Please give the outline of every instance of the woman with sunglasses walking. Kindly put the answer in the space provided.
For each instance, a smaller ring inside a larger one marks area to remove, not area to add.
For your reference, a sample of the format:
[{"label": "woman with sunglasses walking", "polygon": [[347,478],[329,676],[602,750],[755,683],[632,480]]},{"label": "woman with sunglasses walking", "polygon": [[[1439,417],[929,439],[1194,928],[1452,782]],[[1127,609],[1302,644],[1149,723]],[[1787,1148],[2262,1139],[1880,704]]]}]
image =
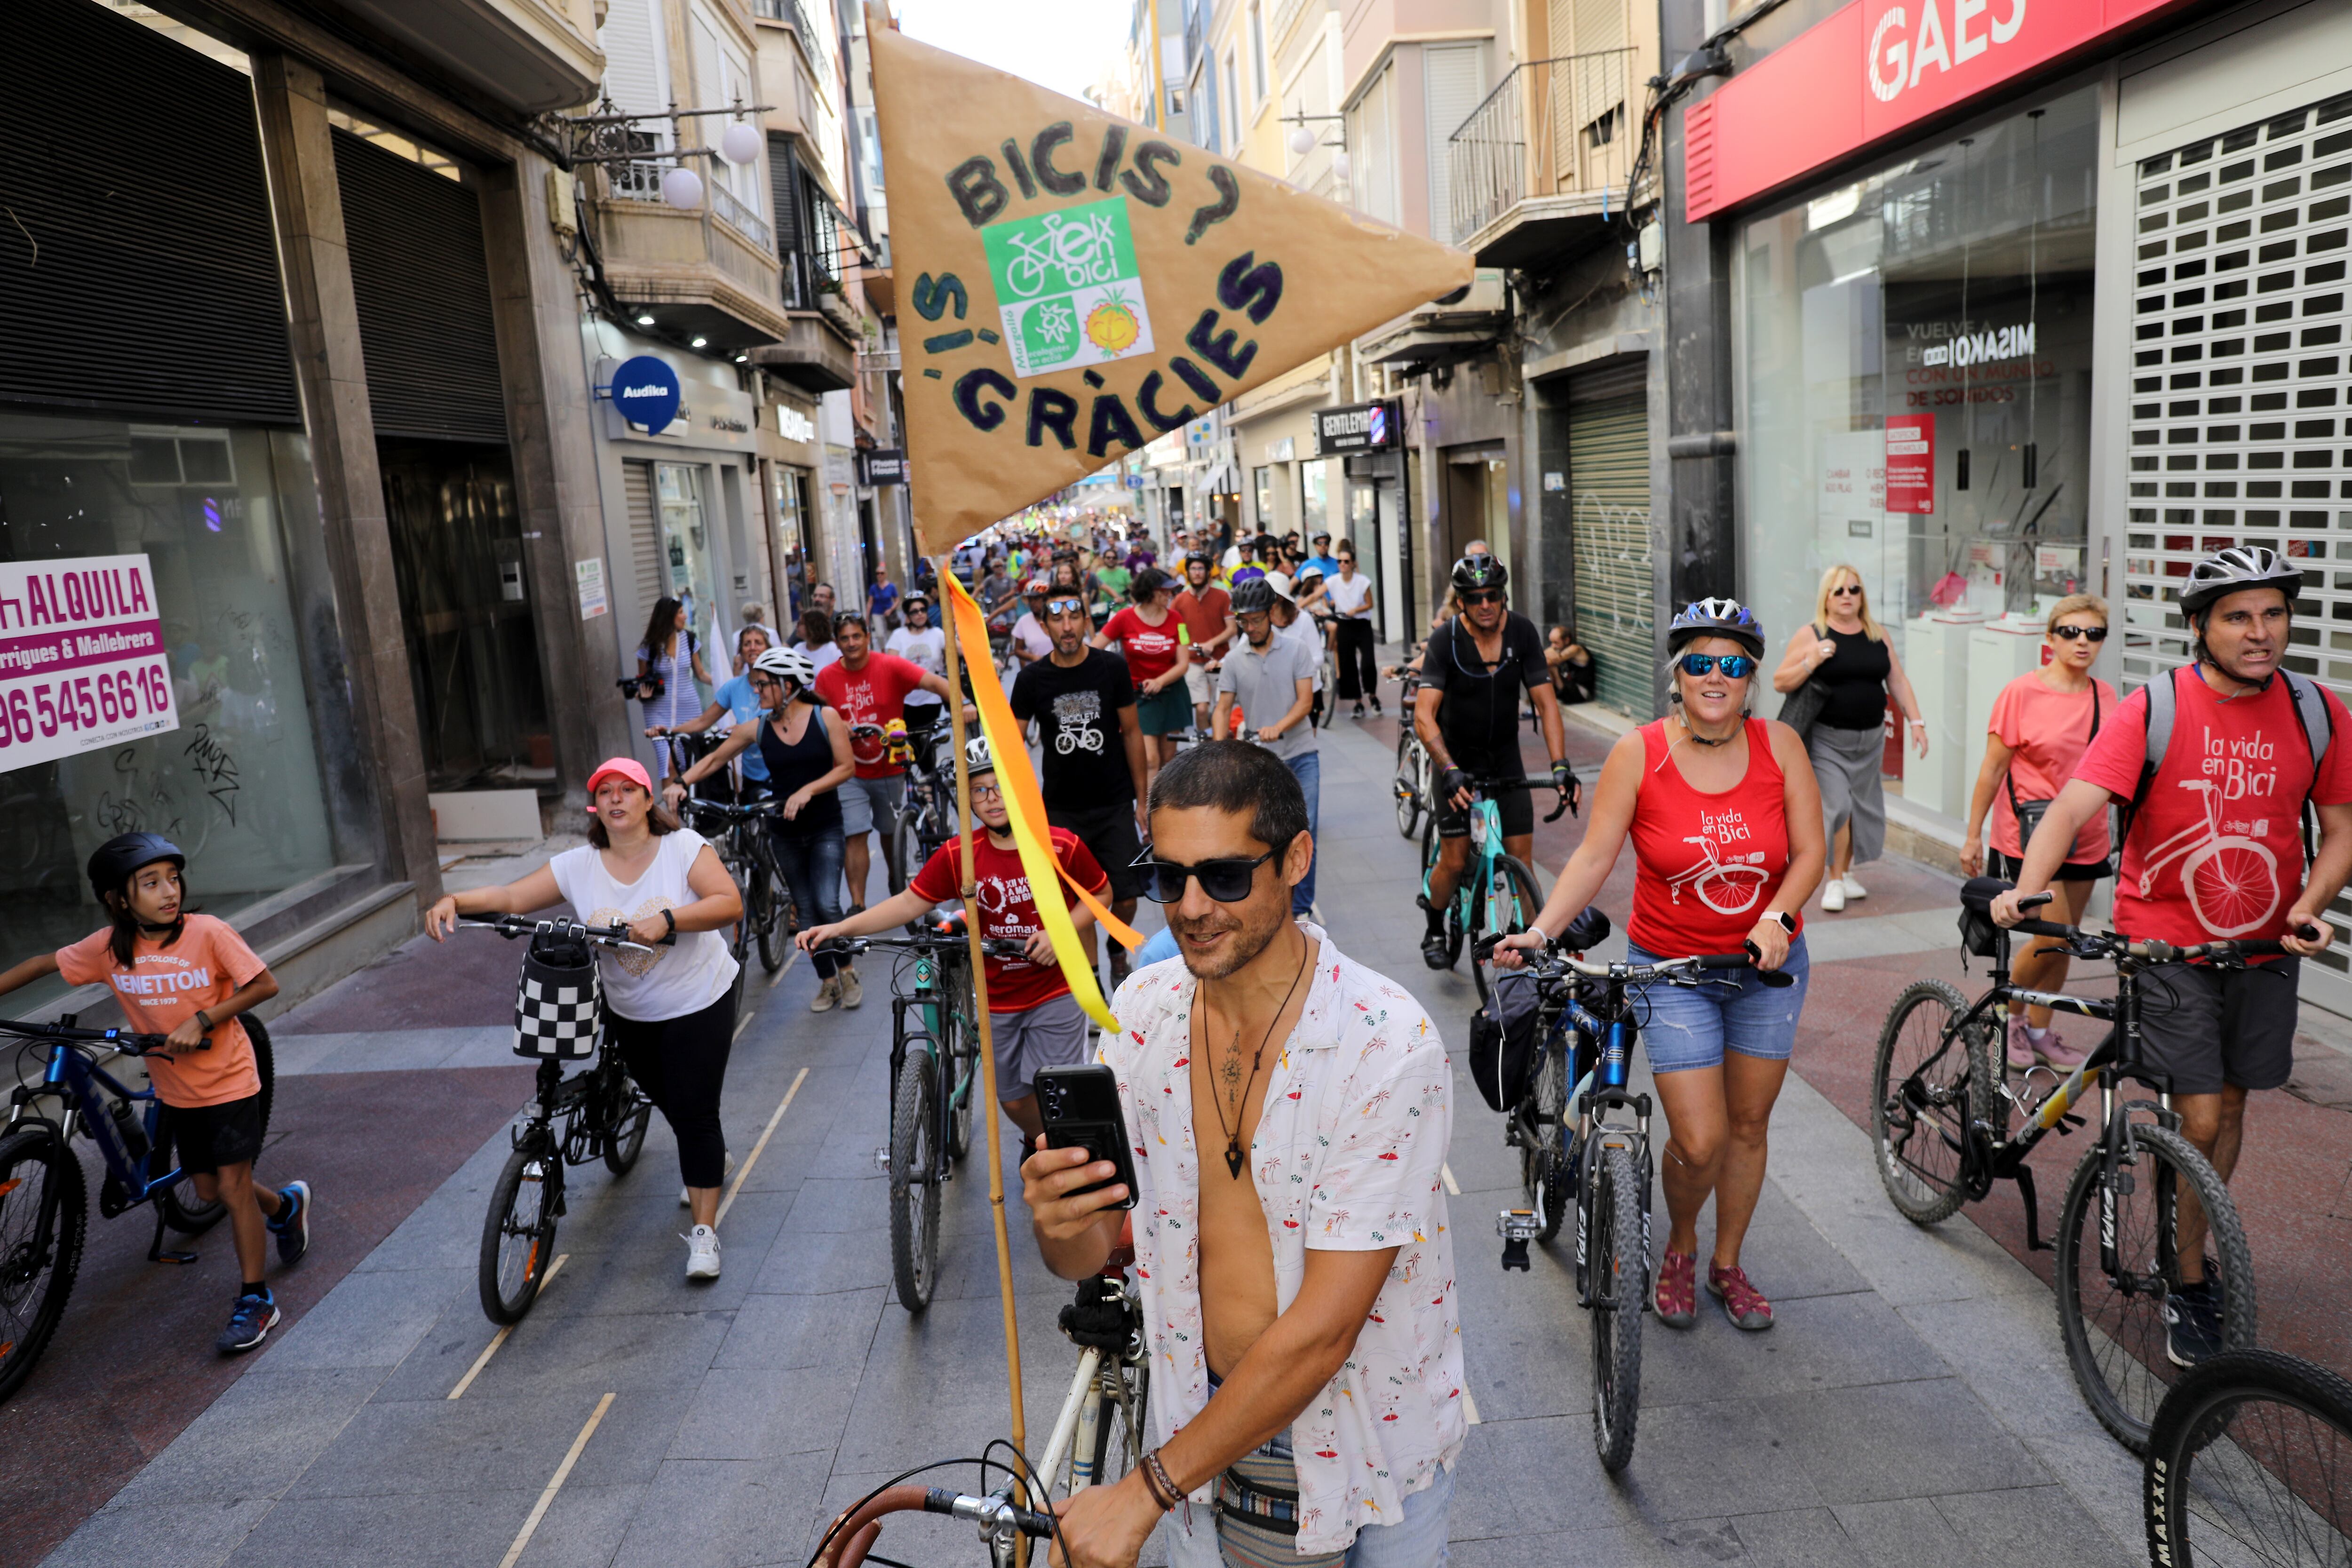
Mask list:
[{"label": "woman with sunglasses walking", "polygon": [[1823,868],[1825,838],[1818,791],[1803,743],[1788,725],[1748,717],[1765,638],[1754,614],[1732,599],[1706,599],[1685,607],[1668,627],[1670,715],[1617,741],[1602,768],[1591,822],[1530,931],[1505,939],[1494,954],[1497,967],[1516,967],[1518,950],[1538,948],[1566,929],[1602,887],[1629,837],[1638,858],[1627,956],[1630,963],[1753,950],[1756,968],[1787,973],[1794,984],[1769,988],[1751,971],[1722,971],[1701,987],[1653,986],[1642,1040],[1670,1129],[1660,1166],[1671,1221],[1653,1300],[1661,1322],[1679,1330],[1696,1321],[1696,1219],[1711,1196],[1717,1207],[1707,1287],[1736,1327],[1757,1331],[1772,1326],[1772,1306],[1745,1276],[1741,1249],[1766,1174],[1768,1124],[1787,1071],[1808,982],[1809,960],[1798,914]]},{"label": "woman with sunglasses walking", "polygon": [[[2106,604],[2095,595],[2076,593],[2051,608],[2045,637],[2051,662],[2011,681],[1999,695],[1990,716],[1985,756],[1974,789],[1961,858],[1965,873],[2014,879],[2021,869],[2025,843],[2044,809],[2074,774],[2077,763],[2121,700],[2113,687],[2089,673],[2108,634]],[[2097,880],[2110,875],[2108,824],[2103,810],[2079,831],[2050,887],[2057,900],[2042,917],[2072,926],[2080,922]],[[2007,1022],[2005,1056],[2011,1069],[2024,1070],[2040,1062],[2069,1073],[2084,1059],[2085,1051],[2066,1047],[2053,1025],[2052,1009],[2011,1002]],[[2022,989],[2062,990],[2069,966],[2066,948],[2058,939],[2036,937],[2014,961],[2013,982]],[[1989,809],[1992,815],[1992,850],[1988,862],[1982,830]]]},{"label": "woman with sunglasses walking", "polygon": [[1819,688],[1817,713],[1801,728],[1819,787],[1832,856],[1831,871],[1822,883],[1822,909],[1838,913],[1848,900],[1867,898],[1867,890],[1850,875],[1853,864],[1877,859],[1885,848],[1885,808],[1882,779],[1885,710],[1890,691],[1906,718],[1907,732],[1919,758],[1927,756],[1928,737],[1919,705],[1883,626],[1872,615],[1859,572],[1843,563],[1830,567],[1822,579],[1814,618],[1796,632],[1771,682],[1776,691],[1793,694],[1810,683]]}]

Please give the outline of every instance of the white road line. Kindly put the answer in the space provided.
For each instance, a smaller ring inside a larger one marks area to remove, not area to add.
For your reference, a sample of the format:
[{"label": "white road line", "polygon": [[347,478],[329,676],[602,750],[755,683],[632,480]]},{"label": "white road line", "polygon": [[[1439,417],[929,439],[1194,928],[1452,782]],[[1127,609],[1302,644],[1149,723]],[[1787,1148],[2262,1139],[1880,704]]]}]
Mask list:
[{"label": "white road line", "polygon": [[777,1127],[811,1070],[804,1066],[796,1076],[749,1155],[739,1169],[735,1180],[718,1210],[714,1220],[722,1221],[734,1202]]},{"label": "white road line", "polygon": [[1441,1163],[1441,1176],[1449,1194],[1457,1196],[1461,1194],[1462,1190],[1450,1168],[1450,1164]]},{"label": "white road line", "polygon": [[514,1568],[583,1451],[615,1398],[615,1393],[606,1392],[574,1440],[502,1560],[500,1568]]},{"label": "white road line", "polygon": [[[520,1324],[502,1326],[446,1398],[452,1401],[460,1398]],[[538,1294],[544,1294],[568,1258],[568,1254],[560,1254],[553,1259],[540,1284]]]}]

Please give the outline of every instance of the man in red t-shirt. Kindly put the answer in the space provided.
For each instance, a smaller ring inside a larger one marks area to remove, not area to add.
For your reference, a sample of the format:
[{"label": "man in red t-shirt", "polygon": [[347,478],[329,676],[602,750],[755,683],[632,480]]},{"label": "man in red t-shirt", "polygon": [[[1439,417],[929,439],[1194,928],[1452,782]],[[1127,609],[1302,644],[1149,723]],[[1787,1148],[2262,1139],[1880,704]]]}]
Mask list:
[{"label": "man in red t-shirt", "polygon": [[1236,622],[1230,607],[1230,594],[1212,581],[1213,557],[1204,550],[1187,552],[1183,561],[1186,587],[1176,596],[1172,608],[1186,628],[1191,658],[1185,676],[1186,688],[1193,706],[1195,728],[1204,732],[1209,727],[1214,697],[1214,674],[1235,635]]},{"label": "man in red t-shirt", "polygon": [[[2196,563],[2179,595],[2195,638],[2195,665],[2158,677],[2172,683],[2174,711],[2170,738],[2123,843],[2115,923],[2127,937],[2189,945],[2220,939],[2280,940],[2292,955],[2231,971],[2180,963],[2147,970],[2142,984],[2142,1062],[2168,1074],[2182,1131],[2227,1181],[2238,1162],[2248,1093],[2284,1087],[2291,1075],[2298,959],[2323,951],[2335,937],[2324,913],[2352,871],[2352,751],[2344,703],[2316,686],[2329,721],[2329,742],[2315,765],[2292,681],[2282,670],[2302,571],[2267,548],[2234,546]],[[2150,696],[2146,687],[2126,698],[2030,837],[2016,889],[1993,901],[1993,918],[2006,927],[2021,920],[2020,900],[2045,890],[2079,831],[2115,802],[2128,804],[2139,788],[2147,750]],[[2184,1192],[2179,1213],[2179,1285],[2168,1293],[2168,1356],[2188,1366],[2220,1347],[2221,1304],[2204,1272],[2204,1214]],[[2302,811],[2308,801],[2319,820],[2321,842],[2299,890]]]},{"label": "man in red t-shirt", "polygon": [[[1087,1023],[1060,969],[1010,830],[1009,814],[997,787],[994,764],[984,738],[975,736],[965,746],[972,806],[987,832],[974,842],[974,872],[984,937],[1022,942],[1025,957],[984,959],[999,1102],[1030,1145],[1043,1130],[1033,1084],[1042,1068],[1081,1064],[1087,1058]],[[961,839],[939,848],[901,893],[835,924],[809,928],[796,939],[804,951],[832,939],[876,934],[923,918],[934,905],[959,900],[961,882]],[[1074,833],[1053,827],[1049,832],[1053,852],[1066,878],[1100,899],[1109,890],[1108,876]],[[1070,901],[1073,926],[1083,941],[1093,921],[1085,905]]]},{"label": "man in red t-shirt", "polygon": [[[899,656],[873,650],[866,616],[850,610],[835,617],[835,640],[842,657],[820,671],[814,685],[819,699],[840,713],[850,728],[855,776],[839,787],[845,840],[844,867],[852,913],[864,910],[870,864],[866,834],[878,831],[887,858],[904,792],[904,765],[891,760],[885,729],[894,720],[904,721],[906,695],[920,689],[945,700],[950,691],[944,679]],[[886,868],[893,893],[904,887],[907,868],[892,864]]]}]

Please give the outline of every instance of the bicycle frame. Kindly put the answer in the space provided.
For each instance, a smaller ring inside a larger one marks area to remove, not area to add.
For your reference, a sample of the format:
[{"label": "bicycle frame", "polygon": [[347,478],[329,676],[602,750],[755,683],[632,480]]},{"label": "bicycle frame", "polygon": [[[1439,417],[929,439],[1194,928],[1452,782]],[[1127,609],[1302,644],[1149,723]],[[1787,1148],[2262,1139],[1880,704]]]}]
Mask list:
[{"label": "bicycle frame", "polygon": [[[1581,1166],[1578,1180],[1574,1254],[1580,1304],[1588,1308],[1597,1305],[1587,1267],[1587,1240],[1594,1175],[1602,1149],[1621,1148],[1633,1156],[1642,1173],[1643,1256],[1649,1256],[1653,1203],[1651,1140],[1652,1102],[1648,1095],[1632,1093],[1628,1087],[1631,1059],[1640,1034],[1624,999],[1625,980],[1613,974],[1605,984],[1599,1014],[1588,1009],[1570,990],[1561,997],[1560,1017],[1553,1031],[1555,1044],[1572,1038],[1576,1045],[1566,1065],[1572,1082],[1567,1102],[1574,1109]],[[1631,1112],[1633,1125],[1609,1120],[1612,1111]]]},{"label": "bicycle frame", "polygon": [[[149,1174],[160,1145],[162,1103],[152,1089],[131,1089],[66,1041],[53,1042],[40,1085],[17,1087],[6,1125],[10,1129],[27,1120],[27,1109],[35,1099],[56,1097],[61,1107],[55,1120],[35,1115],[28,1120],[55,1126],[61,1142],[68,1143],[78,1126],[87,1127],[100,1151],[109,1179],[101,1184],[98,1201],[101,1216],[111,1219],[149,1202],[187,1176],[177,1165],[161,1174]],[[129,1105],[145,1104],[141,1121],[149,1152],[137,1156],[127,1147],[109,1106],[108,1095]],[[152,1262],[194,1263],[195,1253],[162,1248],[163,1224],[160,1215],[147,1258]]]}]

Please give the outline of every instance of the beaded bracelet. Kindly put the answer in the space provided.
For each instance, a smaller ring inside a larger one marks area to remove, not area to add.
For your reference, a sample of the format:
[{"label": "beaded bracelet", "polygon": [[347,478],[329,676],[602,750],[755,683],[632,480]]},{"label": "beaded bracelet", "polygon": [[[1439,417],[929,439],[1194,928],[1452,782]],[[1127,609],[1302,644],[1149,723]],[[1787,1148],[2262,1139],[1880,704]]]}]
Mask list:
[{"label": "beaded bracelet", "polygon": [[1142,1468],[1147,1487],[1163,1512],[1172,1511],[1182,1496],[1167,1473],[1157,1449],[1143,1455]]}]

